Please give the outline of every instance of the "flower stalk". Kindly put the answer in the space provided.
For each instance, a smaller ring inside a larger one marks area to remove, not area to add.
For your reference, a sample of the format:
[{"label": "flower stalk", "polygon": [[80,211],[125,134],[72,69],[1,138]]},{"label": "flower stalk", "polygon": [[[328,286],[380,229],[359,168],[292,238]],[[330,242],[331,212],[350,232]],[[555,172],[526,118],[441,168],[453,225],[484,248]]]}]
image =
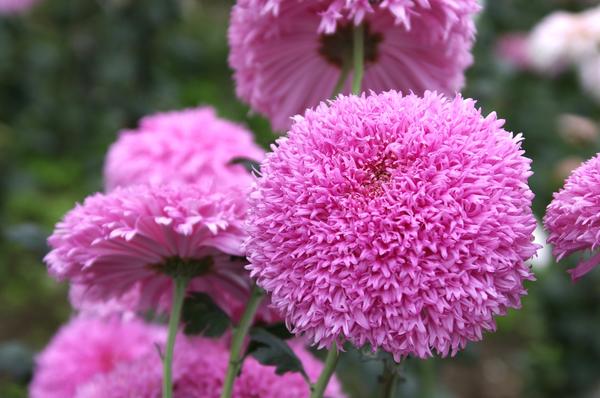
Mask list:
[{"label": "flower stalk", "polygon": [[329,350],[326,358],[324,367],[316,383],[311,386],[311,398],[322,398],[328,384],[332,376],[335,371],[339,357],[339,355],[336,343],[334,342]]},{"label": "flower stalk", "polygon": [[166,350],[163,360],[163,398],[172,398],[173,393],[172,380],[172,370],[173,356],[176,337],[178,330],[186,289],[188,282],[188,278],[178,276],[173,278],[174,288],[173,295],[173,299],[168,329],[168,336]]},{"label": "flower stalk", "polygon": [[264,296],[262,290],[255,284],[251,291],[250,298],[240,321],[234,330],[232,339],[229,362],[226,376],[221,394],[221,398],[231,398],[233,391],[234,382],[242,365],[242,353],[243,343],[253,321],[255,315]]},{"label": "flower stalk", "polygon": [[364,73],[364,25],[362,24],[355,27],[353,33],[353,72],[352,93],[356,95],[360,94],[361,90],[363,77]]}]

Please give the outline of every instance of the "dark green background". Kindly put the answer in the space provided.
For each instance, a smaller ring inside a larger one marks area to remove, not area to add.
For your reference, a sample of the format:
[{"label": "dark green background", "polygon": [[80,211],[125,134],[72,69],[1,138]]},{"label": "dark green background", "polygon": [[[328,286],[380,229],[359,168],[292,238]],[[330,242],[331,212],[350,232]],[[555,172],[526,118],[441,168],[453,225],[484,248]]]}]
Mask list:
[{"label": "dark green background", "polygon": [[[47,250],[45,240],[55,223],[73,204],[101,187],[101,169],[105,151],[121,128],[134,126],[140,116],[152,112],[202,104],[213,104],[222,116],[246,123],[256,134],[259,141],[265,145],[274,139],[265,120],[250,115],[247,108],[236,100],[227,63],[226,28],[231,1],[157,0],[46,0],[25,17],[0,18],[0,398],[25,397],[32,353],[40,349],[69,314],[65,287],[49,278],[41,259]],[[600,397],[600,269],[573,285],[564,269],[573,264],[564,263],[539,272],[521,311],[514,311],[498,322],[498,331],[451,359],[423,361],[406,360],[402,396],[479,397]],[[599,144],[578,146],[567,143],[557,133],[557,116],[566,112],[600,120],[600,106],[583,94],[573,71],[551,80],[531,73],[515,71],[494,55],[495,42],[503,32],[528,30],[543,16],[558,8],[577,10],[598,2],[589,1],[511,0],[490,0],[480,20],[474,67],[469,70],[465,94],[478,100],[486,113],[496,110],[512,131],[523,132],[528,156],[534,160],[531,184],[536,194],[535,209],[540,218],[553,192],[563,184],[556,167],[568,156],[589,157],[600,149]],[[341,378],[354,397],[370,397],[376,388],[378,364],[350,351],[340,365]]]}]

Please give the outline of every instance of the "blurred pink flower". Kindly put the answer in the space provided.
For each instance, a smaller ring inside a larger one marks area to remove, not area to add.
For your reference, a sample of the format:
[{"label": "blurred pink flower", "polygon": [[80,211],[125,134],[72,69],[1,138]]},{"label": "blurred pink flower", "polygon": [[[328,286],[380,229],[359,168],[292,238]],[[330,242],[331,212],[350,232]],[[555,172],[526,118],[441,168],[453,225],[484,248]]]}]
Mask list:
[{"label": "blurred pink flower", "polygon": [[510,33],[500,36],[496,44],[496,56],[502,61],[519,70],[527,70],[531,68],[531,60],[527,50],[528,37],[526,33],[517,32],[519,33]]},{"label": "blurred pink flower", "polygon": [[106,189],[110,191],[118,186],[125,186],[139,183],[160,184],[173,182],[194,183],[212,182],[216,185],[241,186],[251,185],[252,177],[242,165],[229,163],[234,159],[240,157],[260,161],[264,156],[264,151],[254,142],[252,134],[244,128],[231,122],[217,117],[213,108],[201,107],[157,114],[145,117],[140,121],[138,129],[122,131],[119,138],[110,148],[106,160],[104,173]]},{"label": "blurred pink flower", "polygon": [[110,194],[96,194],[87,198],[82,205],[78,205],[64,217],[48,240],[52,250],[45,258],[50,274],[60,280],[66,279],[85,288],[86,300],[94,302],[116,298],[121,299],[134,288],[140,288],[137,309],[155,309],[169,304],[172,291],[172,277],[178,275],[193,277],[188,290],[207,292],[228,313],[236,312],[247,301],[251,283],[246,271],[241,244],[246,235],[242,225],[246,212],[245,196],[232,188],[228,193],[215,193],[201,185],[172,185],[152,186],[141,185],[115,189]]},{"label": "blurred pink flower", "polygon": [[[176,346],[174,369],[174,398],[219,398],[229,357],[227,347],[222,341],[197,338],[189,340],[180,334]],[[112,373],[99,376],[80,389],[77,398],[126,398],[135,396],[137,398],[160,398],[161,384],[161,368],[159,356],[151,354],[132,364],[126,364],[116,369]],[[276,375],[274,368],[260,365],[255,359],[248,357],[245,361],[240,375],[236,382],[233,394],[233,398],[250,398],[254,397],[267,398],[308,398],[310,394],[309,387],[299,373],[289,373],[282,375]],[[298,344],[294,344],[293,349],[301,359],[308,375],[315,381],[323,365]],[[343,398],[338,381],[334,377],[326,392],[329,398]]]},{"label": "blurred pink flower", "polygon": [[589,272],[600,263],[600,253],[594,253],[600,246],[600,153],[576,169],[566,180],[564,188],[554,194],[553,200],[548,207],[544,220],[544,224],[549,233],[548,242],[554,246],[553,252],[558,261],[567,256],[580,251],[589,251],[593,253],[589,259],[581,261],[577,267],[569,271],[573,280],[577,280]]},{"label": "blurred pink flower", "polygon": [[[274,129],[284,131],[290,126],[292,116],[330,97],[341,74],[345,59],[352,55],[352,25],[365,24],[365,73],[362,89],[378,91],[397,89],[421,94],[428,89],[454,94],[464,84],[464,71],[472,62],[471,48],[474,40],[475,31],[473,16],[480,8],[476,0],[391,0],[372,2],[361,0],[287,0],[238,0],[232,12],[229,34],[230,52],[229,62],[234,71],[237,94],[256,111],[268,117]],[[346,81],[343,92],[348,93],[350,89],[350,76]]]},{"label": "blurred pink flower", "polygon": [[0,0],[0,15],[9,15],[20,14],[26,12],[32,8],[39,0]]},{"label": "blurred pink flower", "polygon": [[422,98],[393,91],[371,96],[342,96],[296,117],[287,138],[280,138],[261,166],[261,176],[251,196],[248,222],[250,237],[246,244],[252,277],[266,290],[294,333],[303,334],[320,347],[347,340],[359,347],[368,343],[374,350],[380,348],[393,354],[396,359],[409,355],[425,358],[435,350],[444,356],[462,349],[469,340],[481,340],[483,331],[495,329],[494,317],[520,305],[524,280],[534,279],[526,262],[540,247],[532,242],[536,222],[531,209],[533,194],[527,185],[531,161],[523,156],[520,137],[505,131],[494,113],[484,119],[472,100],[459,97],[450,100],[429,91]]},{"label": "blurred pink flower", "polygon": [[78,387],[92,379],[96,375],[110,372],[120,364],[133,361],[144,356],[149,352],[153,352],[157,356],[155,344],[164,341],[165,334],[162,328],[152,327],[136,320],[125,322],[114,320],[98,320],[87,318],[75,318],[66,325],[62,327],[45,349],[37,357],[33,381],[30,386],[30,398],[73,398]]}]

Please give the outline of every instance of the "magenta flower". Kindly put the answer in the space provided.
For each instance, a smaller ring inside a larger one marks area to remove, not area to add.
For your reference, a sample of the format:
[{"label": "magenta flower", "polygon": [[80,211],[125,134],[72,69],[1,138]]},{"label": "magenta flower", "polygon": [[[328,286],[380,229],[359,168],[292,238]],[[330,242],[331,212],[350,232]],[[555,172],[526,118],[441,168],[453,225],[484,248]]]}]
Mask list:
[{"label": "magenta flower", "polygon": [[241,244],[246,235],[242,226],[246,211],[245,196],[232,188],[228,193],[214,193],[201,185],[168,185],[151,187],[139,185],[126,188],[118,188],[108,194],[97,194],[87,198],[83,204],[77,206],[64,217],[48,240],[52,250],[45,258],[50,274],[60,280],[67,279],[85,288],[86,300],[94,302],[116,298],[126,302],[125,295],[132,294],[131,289],[139,289],[138,309],[156,308],[170,305],[172,292],[172,276],[185,276],[191,279],[188,290],[207,292],[229,314],[237,313],[247,300],[251,284],[245,270]]},{"label": "magenta flower", "polygon": [[[365,90],[383,91],[394,89],[421,94],[428,89],[450,94],[461,88],[464,82],[464,71],[472,62],[471,48],[474,40],[475,30],[472,17],[480,8],[476,0],[390,0],[373,2],[364,0],[238,0],[233,10],[229,31],[230,54],[229,61],[234,71],[237,94],[255,110],[269,118],[275,130],[286,130],[291,122],[290,117],[318,104],[322,100],[330,97],[352,51],[352,25],[363,25],[365,47],[364,60],[366,69],[363,84]],[[351,92],[349,75],[342,91],[346,93]]]},{"label": "magenta flower", "polygon": [[165,334],[161,328],[152,327],[139,321],[120,322],[115,320],[105,321],[86,318],[75,318],[62,328],[37,358],[33,380],[30,386],[30,398],[69,398],[74,397],[78,387],[87,382],[97,375],[110,372],[120,364],[133,361],[144,356],[149,352],[153,352],[157,356],[154,344],[164,340]]},{"label": "magenta flower", "polygon": [[126,186],[139,183],[160,184],[175,182],[192,183],[216,182],[220,185],[245,186],[251,184],[252,178],[242,165],[229,163],[236,158],[247,158],[260,161],[264,156],[264,152],[253,140],[252,134],[241,126],[217,117],[213,108],[201,107],[152,115],[142,119],[137,130],[128,130],[121,132],[119,139],[112,145],[107,155],[104,172],[106,189],[110,191],[118,186]]},{"label": "magenta flower", "polygon": [[[548,207],[544,220],[544,224],[549,233],[548,242],[554,246],[553,253],[559,261],[566,256],[579,251],[589,251],[594,252],[600,245],[600,153],[576,169],[566,181],[564,188],[554,195],[553,200]],[[580,262],[577,267],[569,271],[574,282],[589,272],[600,263],[600,253],[595,253],[590,258]]]},{"label": "magenta flower", "polygon": [[[227,347],[222,341],[196,338],[197,339],[187,339],[180,334],[176,347],[174,367],[174,398],[200,397],[205,398],[219,398],[228,359]],[[126,398],[134,396],[138,398],[159,398],[161,381],[160,359],[156,353],[150,354],[134,363],[122,365],[109,374],[100,375],[80,388],[76,398]],[[262,366],[252,358],[247,358],[235,386],[233,397],[238,398],[258,397],[263,398],[308,398],[310,394],[309,387],[299,374],[288,373],[280,376],[275,374],[274,368]],[[324,366],[299,345],[295,343],[294,350],[301,359],[308,374],[314,381]],[[335,377],[327,388],[327,396],[331,398],[340,398],[344,397]]]},{"label": "magenta flower", "polygon": [[248,252],[251,275],[266,290],[294,333],[303,334],[321,347],[347,340],[360,347],[367,343],[393,354],[397,360],[405,355],[428,357],[434,350],[444,356],[462,349],[469,340],[481,340],[483,331],[495,329],[494,317],[520,305],[520,296],[526,294],[522,281],[534,279],[525,261],[534,255],[538,246],[532,242],[536,222],[531,210],[532,193],[527,184],[531,161],[523,156],[520,137],[505,131],[494,113],[484,119],[472,100],[459,97],[450,100],[430,91],[422,98],[393,91],[367,97],[343,96],[296,117],[288,137],[281,138],[261,166],[262,174],[250,199]]},{"label": "magenta flower", "polygon": [[39,0],[0,0],[0,15],[12,15],[21,14],[31,9]]}]

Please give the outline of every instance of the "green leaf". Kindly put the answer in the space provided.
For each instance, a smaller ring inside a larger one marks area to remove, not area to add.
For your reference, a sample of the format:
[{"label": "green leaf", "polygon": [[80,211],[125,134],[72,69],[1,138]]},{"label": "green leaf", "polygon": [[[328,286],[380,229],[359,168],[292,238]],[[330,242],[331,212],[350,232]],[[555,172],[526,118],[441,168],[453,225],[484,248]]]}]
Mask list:
[{"label": "green leaf", "polygon": [[289,331],[286,326],[284,322],[279,322],[272,324],[257,324],[257,328],[261,328],[272,334],[280,339],[285,340],[290,340],[293,336]]},{"label": "green leaf", "polygon": [[236,157],[229,162],[229,164],[234,165],[241,165],[250,173],[260,173],[260,163],[257,161],[252,159],[241,157]]},{"label": "green leaf", "polygon": [[300,360],[286,342],[263,328],[253,328],[250,333],[250,341],[246,355],[251,355],[263,365],[272,366],[276,366],[276,373],[279,375],[289,372],[300,372],[305,379],[309,379]]},{"label": "green leaf", "polygon": [[186,297],[183,307],[182,317],[185,325],[184,330],[186,334],[200,334],[207,337],[220,337],[227,329],[231,322],[228,316],[212,299],[209,295],[200,292],[196,292]]}]

